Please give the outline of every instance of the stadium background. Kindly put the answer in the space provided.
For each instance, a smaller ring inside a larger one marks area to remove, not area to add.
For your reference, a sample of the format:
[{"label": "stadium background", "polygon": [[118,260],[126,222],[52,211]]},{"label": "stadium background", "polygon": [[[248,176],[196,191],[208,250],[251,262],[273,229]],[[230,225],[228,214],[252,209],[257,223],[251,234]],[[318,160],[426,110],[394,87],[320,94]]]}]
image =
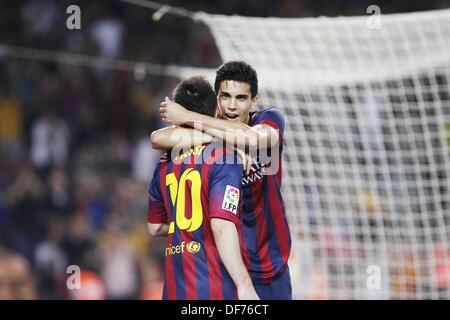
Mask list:
[{"label": "stadium background", "polygon": [[[148,179],[160,154],[150,148],[148,136],[151,131],[162,126],[157,110],[159,103],[177,83],[177,78],[97,68],[82,67],[3,56],[0,51],[0,299],[60,299],[83,298],[134,299],[157,299],[161,295],[164,240],[154,240],[148,236],[145,223]],[[184,18],[168,15],[158,22],[151,21],[151,11],[115,1],[0,1],[0,45],[6,45],[76,53],[157,64],[215,68],[222,63],[213,39],[206,27]],[[418,11],[450,7],[447,0],[420,1],[253,1],[167,1],[170,5],[181,6],[190,10],[231,15],[292,17],[339,16],[364,15],[369,4],[379,4],[382,13]],[[67,265],[78,265],[85,271],[82,279],[94,287],[94,291],[66,291]],[[72,4],[80,5],[82,15],[82,30],[72,32],[66,28],[66,7]],[[414,276],[414,265],[405,265],[403,272]],[[323,298],[319,295],[306,298]],[[53,134],[45,136],[48,129]]]}]

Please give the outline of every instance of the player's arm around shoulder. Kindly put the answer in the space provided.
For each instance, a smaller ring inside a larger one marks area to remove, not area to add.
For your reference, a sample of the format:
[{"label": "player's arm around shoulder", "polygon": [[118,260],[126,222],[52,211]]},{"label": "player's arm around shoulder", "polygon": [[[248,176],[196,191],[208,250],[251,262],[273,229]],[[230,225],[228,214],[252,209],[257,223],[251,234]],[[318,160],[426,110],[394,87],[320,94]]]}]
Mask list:
[{"label": "player's arm around shoulder", "polygon": [[170,150],[176,148],[184,149],[199,145],[210,143],[214,141],[214,138],[206,133],[191,128],[187,128],[176,126],[170,126],[153,131],[150,138],[152,147],[153,149],[166,150]]},{"label": "player's arm around shoulder", "polygon": [[250,126],[244,123],[208,117],[201,115],[195,115],[192,122],[187,124],[192,126],[196,123],[202,123],[201,129],[206,133],[220,140],[224,140],[227,144],[235,146],[235,147],[255,149],[266,148],[269,146],[277,144],[278,140],[277,132],[269,126],[263,125]]}]

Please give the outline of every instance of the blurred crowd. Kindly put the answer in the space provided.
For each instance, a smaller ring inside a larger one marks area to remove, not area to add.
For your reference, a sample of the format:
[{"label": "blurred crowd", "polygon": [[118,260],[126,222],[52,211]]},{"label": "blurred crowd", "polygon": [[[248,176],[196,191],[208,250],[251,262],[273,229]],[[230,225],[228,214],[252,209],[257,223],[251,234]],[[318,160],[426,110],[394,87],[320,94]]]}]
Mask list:
[{"label": "blurred crowd", "polygon": [[[5,58],[0,58],[0,206],[0,299],[36,298],[45,299],[81,298],[136,299],[160,298],[162,286],[162,242],[149,237],[146,229],[147,189],[149,179],[160,153],[152,149],[149,142],[149,133],[160,126],[159,117],[155,112],[160,101],[176,83],[177,79],[150,77],[137,79],[129,73]],[[4,4],[0,14],[0,43],[5,44],[69,51],[112,57],[133,56],[135,60],[142,60],[148,51],[163,63],[173,61],[167,54],[172,48],[153,50],[152,39],[147,39],[146,23],[134,15],[108,4],[81,4],[84,30],[72,32],[65,28],[65,6],[60,1],[28,1]],[[72,265],[78,266],[82,272],[82,287],[96,286],[97,290],[67,290],[68,267]],[[137,27],[140,31],[133,40],[127,36]],[[56,28],[62,20],[64,27]]]},{"label": "blurred crowd", "polygon": [[[0,299],[157,299],[161,297],[163,262],[162,251],[164,239],[150,239],[146,229],[147,187],[152,171],[161,153],[152,149],[149,142],[149,133],[162,125],[157,110],[160,101],[171,92],[178,79],[146,75],[6,57],[0,55]],[[221,61],[213,40],[207,29],[187,19],[168,16],[158,22],[152,21],[150,11],[116,1],[62,1],[50,0],[12,1],[0,0],[0,44],[62,51],[161,64],[174,64],[217,68]],[[257,0],[247,1],[224,0],[220,1],[168,1],[173,5],[212,13],[269,16],[361,15],[372,1],[279,1]],[[447,1],[416,1],[380,1],[383,13],[442,8]],[[71,31],[66,28],[66,8],[72,4],[79,4],[82,15],[82,29]],[[68,268],[73,264],[82,270],[82,286],[91,290],[67,290]]]}]

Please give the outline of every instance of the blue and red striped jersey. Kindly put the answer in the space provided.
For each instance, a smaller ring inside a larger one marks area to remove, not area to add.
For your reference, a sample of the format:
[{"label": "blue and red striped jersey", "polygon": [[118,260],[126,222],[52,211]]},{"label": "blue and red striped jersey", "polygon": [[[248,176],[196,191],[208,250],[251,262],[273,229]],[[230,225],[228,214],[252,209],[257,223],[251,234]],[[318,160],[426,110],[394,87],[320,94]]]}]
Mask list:
[{"label": "blue and red striped jersey", "polygon": [[237,290],[233,281],[225,268],[217,250],[210,222],[212,218],[220,218],[229,220],[236,224],[238,229],[240,212],[242,205],[241,187],[242,169],[233,154],[227,151],[224,147],[210,144],[206,146],[199,146],[177,157],[172,161],[167,155],[163,156],[156,167],[149,189],[148,223],[169,223],[169,230],[165,251],[165,270],[163,299],[192,300],[224,299],[229,300],[237,299]]},{"label": "blue and red striped jersey", "polygon": [[276,129],[279,135],[279,143],[274,152],[269,147],[263,157],[258,150],[257,160],[250,173],[242,178],[243,198],[243,209],[241,217],[241,247],[245,249],[244,261],[254,282],[259,283],[267,283],[283,273],[286,268],[291,246],[291,239],[289,227],[287,221],[283,198],[280,190],[282,183],[282,159],[284,124],[284,119],[281,113],[275,108],[250,113],[249,127],[259,124],[266,124]]}]

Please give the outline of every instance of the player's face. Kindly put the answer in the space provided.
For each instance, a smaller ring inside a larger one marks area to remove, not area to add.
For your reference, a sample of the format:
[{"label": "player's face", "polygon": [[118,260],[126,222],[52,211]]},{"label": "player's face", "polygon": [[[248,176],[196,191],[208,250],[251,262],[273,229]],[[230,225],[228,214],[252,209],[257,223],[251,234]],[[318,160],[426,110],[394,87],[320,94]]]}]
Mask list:
[{"label": "player's face", "polygon": [[220,83],[218,95],[218,106],[219,116],[226,120],[243,122],[247,124],[249,120],[249,115],[250,109],[258,102],[258,95],[251,99],[251,90],[250,85],[246,83],[228,80],[225,80]]}]

